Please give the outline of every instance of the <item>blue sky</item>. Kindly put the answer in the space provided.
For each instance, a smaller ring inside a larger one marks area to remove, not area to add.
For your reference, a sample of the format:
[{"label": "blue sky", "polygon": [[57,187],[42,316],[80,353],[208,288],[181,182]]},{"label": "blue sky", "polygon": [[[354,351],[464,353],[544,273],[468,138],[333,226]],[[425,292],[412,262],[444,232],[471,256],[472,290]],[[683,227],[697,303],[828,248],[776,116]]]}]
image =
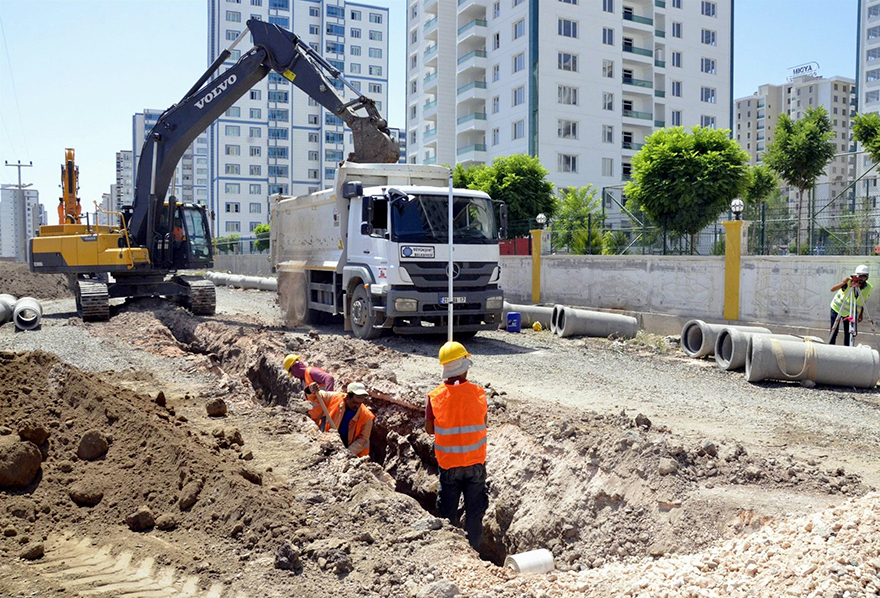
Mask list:
[{"label": "blue sky", "polygon": [[[131,148],[131,115],[146,108],[163,109],[178,101],[207,67],[207,0],[0,0],[2,31],[0,50],[0,183],[16,183],[16,169],[3,166],[2,161],[33,161],[34,168],[23,169],[23,181],[35,184],[54,224],[64,147],[74,147],[81,174],[81,199],[89,211],[115,181],[115,151]],[[855,77],[857,0],[735,0],[735,32],[734,98],[752,94],[761,83],[783,83],[788,67],[812,61],[819,62],[822,75]],[[391,8],[391,30],[389,116],[391,126],[403,127],[405,110],[405,0],[363,0]]]}]

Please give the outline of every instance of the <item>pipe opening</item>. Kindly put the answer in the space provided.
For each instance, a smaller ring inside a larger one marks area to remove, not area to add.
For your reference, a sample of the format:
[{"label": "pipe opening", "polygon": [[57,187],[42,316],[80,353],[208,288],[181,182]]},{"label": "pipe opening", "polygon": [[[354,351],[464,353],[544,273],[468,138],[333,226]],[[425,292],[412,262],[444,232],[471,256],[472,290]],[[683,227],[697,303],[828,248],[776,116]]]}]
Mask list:
[{"label": "pipe opening", "polygon": [[561,331],[565,329],[566,315],[566,309],[560,309],[557,316],[557,330]]},{"label": "pipe opening", "polygon": [[716,359],[723,365],[729,365],[733,352],[733,343],[730,332],[725,329],[720,333],[718,342],[716,348]]},{"label": "pipe opening", "polygon": [[703,332],[699,324],[694,323],[689,326],[686,332],[682,337],[682,342],[686,350],[691,353],[698,353],[703,343],[704,337]]}]

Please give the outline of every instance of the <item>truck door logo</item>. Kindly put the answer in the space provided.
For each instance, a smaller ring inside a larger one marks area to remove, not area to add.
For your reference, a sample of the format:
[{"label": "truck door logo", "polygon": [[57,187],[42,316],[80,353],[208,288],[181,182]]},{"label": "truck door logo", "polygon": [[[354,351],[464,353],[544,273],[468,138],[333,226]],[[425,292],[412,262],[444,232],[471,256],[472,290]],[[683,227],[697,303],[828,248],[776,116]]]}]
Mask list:
[{"label": "truck door logo", "polygon": [[429,259],[433,259],[435,255],[434,247],[430,246],[401,246],[400,251],[401,258]]},{"label": "truck door logo", "polygon": [[206,95],[200,100],[196,102],[197,108],[202,109],[205,104],[209,103],[227,89],[228,85],[234,84],[237,80],[237,76],[233,74]]}]

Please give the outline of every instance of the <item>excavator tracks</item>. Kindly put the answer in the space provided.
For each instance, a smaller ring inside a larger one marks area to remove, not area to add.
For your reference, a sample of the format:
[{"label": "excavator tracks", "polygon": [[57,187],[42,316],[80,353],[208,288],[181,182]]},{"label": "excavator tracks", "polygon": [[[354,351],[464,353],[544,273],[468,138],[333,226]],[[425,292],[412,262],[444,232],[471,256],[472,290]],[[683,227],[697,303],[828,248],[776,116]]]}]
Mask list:
[{"label": "excavator tracks", "polygon": [[182,282],[188,287],[189,293],[185,300],[185,305],[194,315],[213,315],[216,310],[216,301],[215,286],[211,281],[205,280],[183,280]]},{"label": "excavator tracks", "polygon": [[78,280],[76,290],[76,302],[78,315],[85,321],[109,320],[109,298],[107,285],[103,283],[86,280]]}]

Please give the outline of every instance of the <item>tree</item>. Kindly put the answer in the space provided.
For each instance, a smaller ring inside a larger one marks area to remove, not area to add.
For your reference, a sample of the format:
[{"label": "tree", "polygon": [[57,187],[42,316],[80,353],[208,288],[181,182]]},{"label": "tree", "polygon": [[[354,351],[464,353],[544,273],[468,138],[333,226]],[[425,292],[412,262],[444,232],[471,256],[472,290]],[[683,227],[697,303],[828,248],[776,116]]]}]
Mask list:
[{"label": "tree", "polygon": [[829,117],[823,106],[816,108],[808,107],[804,117],[798,120],[793,120],[785,113],[780,114],[774,133],[775,140],[768,148],[763,157],[763,162],[789,184],[798,189],[797,215],[797,243],[802,244],[806,239],[802,220],[804,201],[804,192],[813,188],[817,177],[823,174],[826,166],[836,153],[836,146],[832,139],[834,135]]},{"label": "tree", "polygon": [[778,179],[775,173],[769,167],[762,165],[748,167],[746,187],[743,195],[743,199],[747,205],[758,205],[765,200],[778,189]]},{"label": "tree", "polygon": [[603,233],[601,240],[602,246],[601,251],[602,255],[617,255],[622,253],[629,243],[629,239],[625,233],[621,231],[614,231],[610,230]]},{"label": "tree", "polygon": [[647,138],[645,145],[632,159],[632,177],[623,190],[634,208],[640,209],[655,225],[673,234],[690,236],[693,252],[693,237],[703,228],[714,221],[745,188],[747,181],[747,169],[748,155],[729,136],[730,131],[696,127],[688,131],[681,127],[672,127],[659,130]]},{"label": "tree", "polygon": [[858,114],[852,119],[853,135],[854,139],[863,145],[871,158],[876,163],[880,163],[880,115],[873,113],[868,114]]},{"label": "tree", "polygon": [[[544,213],[548,218],[554,215],[555,202],[552,183],[546,180],[548,173],[537,158],[522,154],[515,154],[508,156],[496,158],[491,166],[479,166],[461,170],[460,175],[468,188],[484,191],[493,199],[505,202],[508,209],[509,227],[509,235],[513,237],[526,235],[538,213]],[[453,173],[453,184],[455,185],[456,170],[460,170],[457,166]]]},{"label": "tree", "polygon": [[573,187],[564,189],[562,197],[556,200],[555,213],[553,224],[553,248],[566,248],[573,253],[581,254],[588,253],[592,246],[597,253],[601,239],[601,217],[596,213],[602,202],[597,196],[597,190],[592,184],[581,188]]},{"label": "tree", "polygon": [[256,250],[261,252],[269,249],[270,242],[269,238],[270,230],[270,224],[260,224],[253,229],[257,240],[253,243]]},{"label": "tree", "polygon": [[215,245],[218,251],[223,254],[234,253],[239,244],[240,236],[237,234],[232,234],[228,236],[215,238]]}]

